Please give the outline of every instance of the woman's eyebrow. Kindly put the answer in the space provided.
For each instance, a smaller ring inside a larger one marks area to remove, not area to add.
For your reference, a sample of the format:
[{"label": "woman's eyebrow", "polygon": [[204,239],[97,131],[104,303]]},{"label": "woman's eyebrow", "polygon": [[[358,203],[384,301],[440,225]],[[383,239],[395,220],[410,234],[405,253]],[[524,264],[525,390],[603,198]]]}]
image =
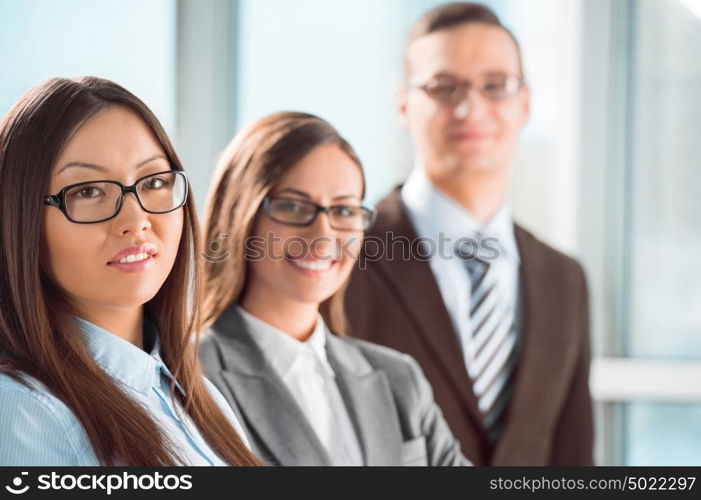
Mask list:
[{"label": "woman's eyebrow", "polygon": [[[76,161],[71,161],[63,166],[57,173],[57,175],[64,171],[66,169],[70,167],[80,167],[87,168],[107,173],[109,170],[105,167],[95,164],[86,162]],[[155,160],[160,159],[167,160],[163,155],[157,154],[139,162],[134,168],[138,169]]]},{"label": "woman's eyebrow", "polygon": [[[307,193],[303,191],[297,189],[291,188],[286,188],[277,192],[277,195],[287,192],[303,197],[307,199],[313,198]],[[359,197],[355,195],[349,194],[343,194],[345,195],[340,195],[333,198],[334,201],[351,198],[359,199]]]},{"label": "woman's eyebrow", "polygon": [[57,173],[57,175],[65,170],[70,167],[81,167],[88,168],[96,170],[103,172],[108,172],[108,169],[104,167],[95,164],[83,162],[76,161],[72,161],[64,165]]},{"label": "woman's eyebrow", "polygon": [[160,159],[167,161],[169,161],[163,155],[157,154],[156,154],[138,163],[136,166],[137,169],[155,160]]},{"label": "woman's eyebrow", "polygon": [[360,199],[360,197],[355,195],[349,194],[345,194],[347,195],[342,195],[334,197],[333,200],[339,200],[351,198],[356,199]]},{"label": "woman's eyebrow", "polygon": [[311,196],[307,193],[303,191],[292,188],[286,188],[279,191],[278,190],[278,194],[279,194],[287,192],[294,194],[296,194],[302,197],[309,199],[311,199]]}]

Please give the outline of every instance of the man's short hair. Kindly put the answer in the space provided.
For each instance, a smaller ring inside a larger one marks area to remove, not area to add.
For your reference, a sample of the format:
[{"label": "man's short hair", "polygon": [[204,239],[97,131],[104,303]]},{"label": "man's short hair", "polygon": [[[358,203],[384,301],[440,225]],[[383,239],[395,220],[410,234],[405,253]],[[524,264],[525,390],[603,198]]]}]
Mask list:
[{"label": "man's short hair", "polygon": [[406,78],[409,72],[408,61],[408,49],[416,40],[435,32],[448,29],[465,24],[484,24],[497,27],[506,32],[513,41],[517,49],[519,66],[519,71],[523,77],[522,57],[519,43],[511,31],[503,25],[496,14],[488,7],[479,3],[465,2],[455,2],[437,6],[426,13],[417,20],[410,31],[405,44],[404,55],[404,72]]}]

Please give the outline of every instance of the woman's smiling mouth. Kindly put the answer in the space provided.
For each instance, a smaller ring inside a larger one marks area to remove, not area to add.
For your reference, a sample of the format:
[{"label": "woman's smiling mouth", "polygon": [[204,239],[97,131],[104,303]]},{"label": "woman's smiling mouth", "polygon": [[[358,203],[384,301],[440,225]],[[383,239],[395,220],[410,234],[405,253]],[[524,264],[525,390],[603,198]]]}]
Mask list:
[{"label": "woman's smiling mouth", "polygon": [[107,264],[121,271],[129,273],[134,273],[143,271],[149,268],[155,259],[157,252],[157,248],[154,244],[148,243],[141,244],[143,245],[127,247],[119,251]]},{"label": "woman's smiling mouth", "polygon": [[314,259],[295,259],[288,256],[285,260],[302,273],[309,276],[318,276],[329,271],[338,261],[331,259],[322,260]]}]

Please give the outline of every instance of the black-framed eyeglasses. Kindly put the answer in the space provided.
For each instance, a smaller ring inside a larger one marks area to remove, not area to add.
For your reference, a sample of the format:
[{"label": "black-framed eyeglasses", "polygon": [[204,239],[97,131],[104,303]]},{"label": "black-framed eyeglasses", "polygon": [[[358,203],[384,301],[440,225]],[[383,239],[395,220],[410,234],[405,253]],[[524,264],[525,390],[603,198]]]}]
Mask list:
[{"label": "black-framed eyeglasses", "polygon": [[465,81],[444,77],[437,77],[424,84],[418,85],[410,85],[410,87],[424,91],[428,96],[445,105],[455,106],[463,101],[471,88],[475,88],[482,96],[491,101],[498,101],[516,94],[522,89],[525,84],[524,78],[520,76],[498,73],[490,73],[479,76],[472,81]]},{"label": "black-framed eyeglasses", "polygon": [[146,212],[154,214],[161,214],[173,211],[183,206],[186,202],[188,190],[187,177],[183,171],[169,170],[148,175],[138,179],[133,185],[125,186],[118,181],[108,180],[86,181],[65,186],[57,194],[45,196],[44,203],[61,210],[69,221],[81,224],[86,224],[103,222],[115,217],[119,212],[123,204],[124,196],[128,193],[133,193],[142,209]]},{"label": "black-framed eyeglasses", "polygon": [[329,224],[332,229],[351,231],[366,231],[373,223],[376,215],[374,210],[362,206],[344,205],[322,206],[310,201],[306,201],[292,198],[268,196],[263,201],[263,208],[271,219],[284,224],[296,226],[308,226],[312,224],[320,212],[326,213],[329,219]]}]

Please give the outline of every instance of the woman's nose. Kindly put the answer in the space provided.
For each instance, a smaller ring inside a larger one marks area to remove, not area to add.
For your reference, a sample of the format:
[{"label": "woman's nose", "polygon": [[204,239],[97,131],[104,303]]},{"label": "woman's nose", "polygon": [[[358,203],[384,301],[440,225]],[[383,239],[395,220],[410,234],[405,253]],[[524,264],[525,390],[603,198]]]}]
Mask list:
[{"label": "woman's nose", "polygon": [[124,197],[119,213],[114,219],[114,226],[116,234],[123,235],[129,233],[137,234],[150,229],[151,225],[149,214],[142,209],[136,197],[133,193],[127,193]]}]

